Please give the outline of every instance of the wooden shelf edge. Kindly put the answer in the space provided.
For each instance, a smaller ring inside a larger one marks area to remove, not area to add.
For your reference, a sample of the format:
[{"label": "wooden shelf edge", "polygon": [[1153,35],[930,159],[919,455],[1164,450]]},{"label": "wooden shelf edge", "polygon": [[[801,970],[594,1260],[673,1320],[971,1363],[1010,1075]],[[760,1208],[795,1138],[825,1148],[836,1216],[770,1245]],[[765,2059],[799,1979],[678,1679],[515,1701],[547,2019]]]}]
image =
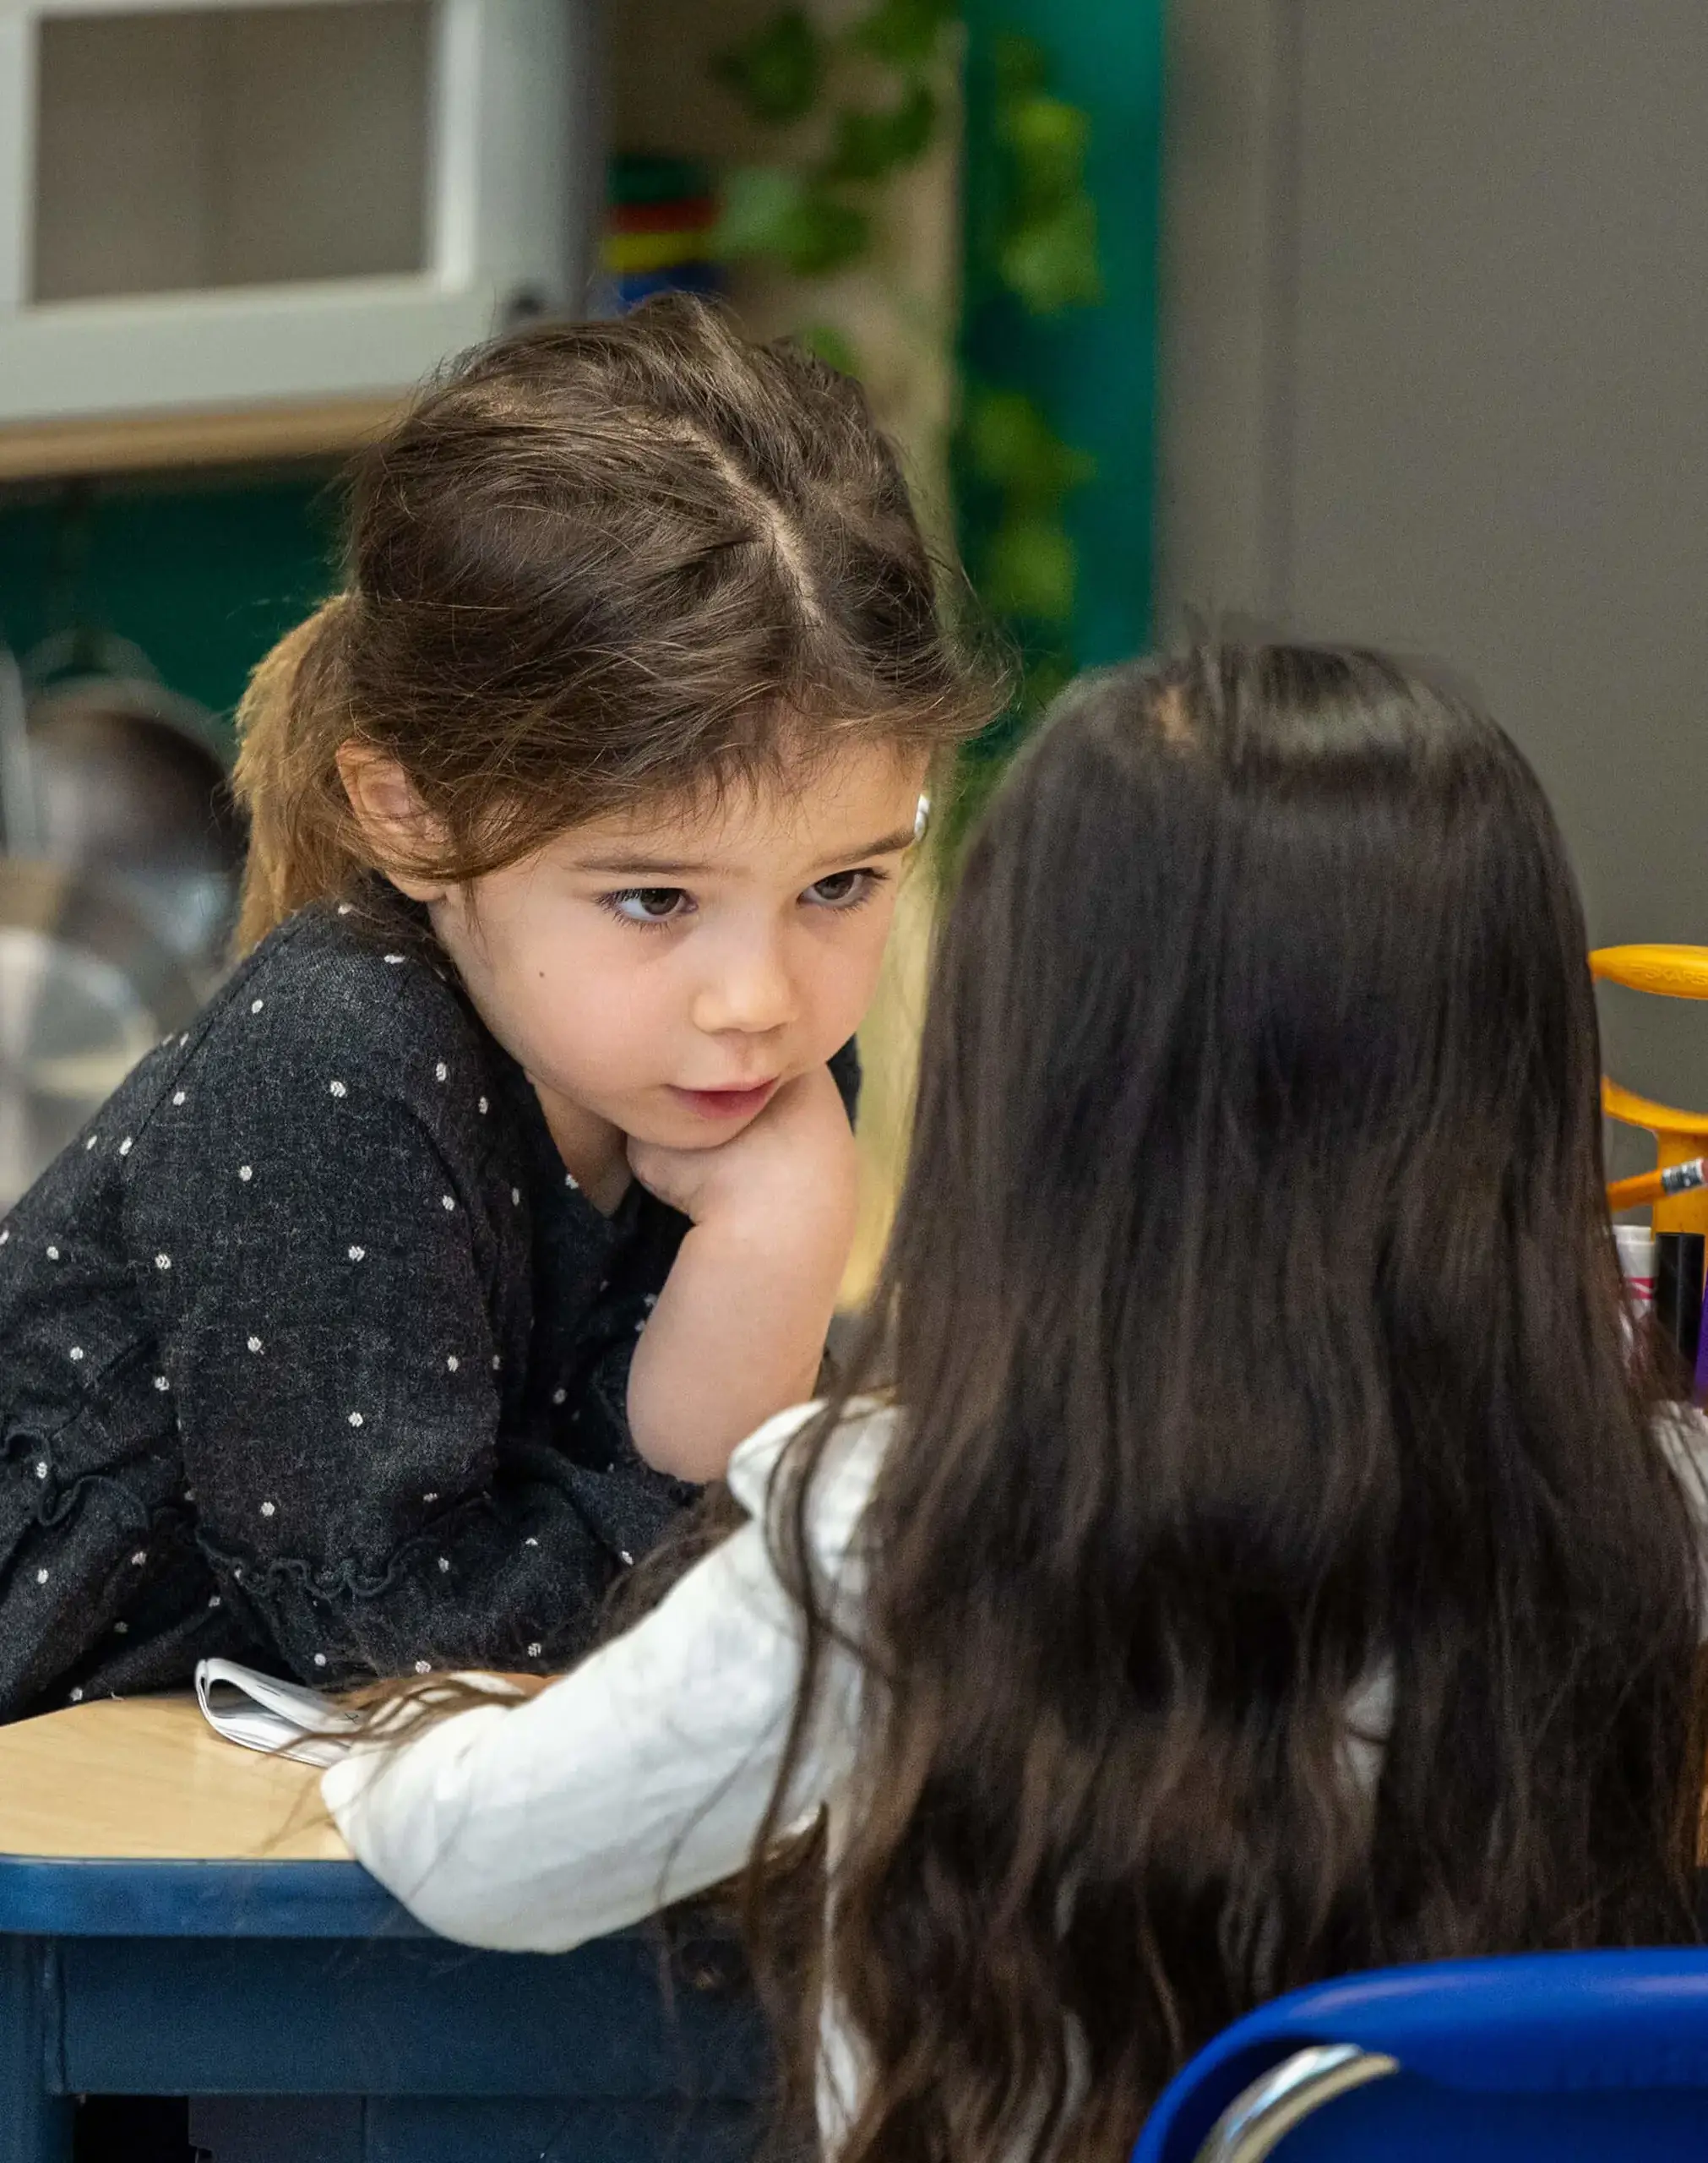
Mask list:
[{"label": "wooden shelf edge", "polygon": [[384,428],[405,403],[402,393],[394,396],[336,400],[223,410],[110,416],[44,422],[0,423],[0,483],[346,455]]}]

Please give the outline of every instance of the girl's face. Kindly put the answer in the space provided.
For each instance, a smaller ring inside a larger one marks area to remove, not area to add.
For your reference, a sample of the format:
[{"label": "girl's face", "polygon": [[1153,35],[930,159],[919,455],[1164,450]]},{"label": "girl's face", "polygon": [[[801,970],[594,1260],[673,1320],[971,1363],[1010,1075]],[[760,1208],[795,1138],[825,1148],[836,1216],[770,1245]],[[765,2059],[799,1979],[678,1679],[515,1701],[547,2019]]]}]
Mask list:
[{"label": "girl's face", "polygon": [[662,809],[580,825],[525,861],[463,885],[426,895],[436,931],[487,1026],[541,1091],[632,1137],[673,1148],[714,1148],[742,1131],[781,1085],[822,1065],[854,1033],[874,990],[905,858],[912,845],[926,761],[883,745],[865,745],[813,765],[795,787],[766,783],[736,792],[712,812]]}]

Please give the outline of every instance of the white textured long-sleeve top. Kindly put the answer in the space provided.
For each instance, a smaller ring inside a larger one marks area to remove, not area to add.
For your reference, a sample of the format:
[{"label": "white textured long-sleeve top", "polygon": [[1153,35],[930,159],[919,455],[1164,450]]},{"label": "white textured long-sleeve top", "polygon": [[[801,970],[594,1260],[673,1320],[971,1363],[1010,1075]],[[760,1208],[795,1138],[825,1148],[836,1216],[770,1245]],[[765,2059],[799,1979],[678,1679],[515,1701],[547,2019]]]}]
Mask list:
[{"label": "white textured long-sleeve top", "polygon": [[[461,1713],[400,1750],[356,1752],[323,1776],[324,1799],[356,1856],[422,1921],[454,1940],[503,1950],[558,1951],[613,1931],[729,1877],[745,1864],[773,1788],[800,1680],[800,1615],[773,1567],[764,1533],[766,1485],[785,1447],[817,1409],[808,1405],[778,1416],[737,1449],[727,1481],[750,1521],[688,1573],[653,1613],[532,1700]],[[898,1415],[868,1406],[846,1419],[831,1439],[813,1490],[808,1528],[813,1566],[839,1623],[857,1629],[864,1576],[856,1534]],[[860,1679],[858,1661],[833,1643],[827,1647],[824,1691],[786,1808],[786,1823],[825,1807],[833,1858],[850,1792]],[[858,2049],[831,2005],[822,2013],[819,2117],[826,2152],[834,2153],[861,2085]],[[1347,1777],[1373,1784],[1391,1719],[1391,1670],[1376,1670],[1346,1706]],[[1699,1524],[1708,1528],[1708,1424],[1684,1411],[1662,1422],[1658,1438],[1679,1474]]]},{"label": "white textured long-sleeve top", "polygon": [[[499,1950],[561,1951],[617,1929],[729,1877],[746,1863],[775,1782],[800,1678],[801,1617],[773,1567],[764,1532],[765,1487],[783,1448],[815,1410],[810,1405],[781,1414],[739,1446],[728,1468],[728,1485],[750,1520],[687,1574],[651,1614],[536,1697],[514,1705],[483,1707],[451,1717],[401,1749],[356,1752],[324,1775],[324,1797],[354,1855],[416,1916],[445,1937]],[[851,1547],[895,1414],[868,1407],[838,1428],[814,1483],[808,1532],[815,1570],[840,1619],[857,1619],[859,1568]],[[817,1719],[787,1804],[790,1821],[828,1805],[833,1820],[851,1768],[858,1663],[831,1648]]]}]

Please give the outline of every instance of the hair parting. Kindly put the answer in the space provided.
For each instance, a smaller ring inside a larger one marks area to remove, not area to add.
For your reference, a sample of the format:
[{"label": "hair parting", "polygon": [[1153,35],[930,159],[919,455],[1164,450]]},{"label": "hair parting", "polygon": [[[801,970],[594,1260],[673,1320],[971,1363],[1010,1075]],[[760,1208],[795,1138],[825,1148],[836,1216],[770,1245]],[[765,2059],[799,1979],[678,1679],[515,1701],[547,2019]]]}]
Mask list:
[{"label": "hair parting", "polygon": [[[464,880],[519,859],[574,824],[667,800],[708,801],[760,778],[797,784],[816,760],[856,740],[944,756],[1001,710],[1005,679],[980,641],[960,575],[929,556],[898,464],[856,384],[797,347],[753,346],[703,302],[656,301],[617,321],[541,327],[467,355],[429,386],[350,473],[344,588],[264,660],[240,708],[237,789],[252,819],[252,847],[238,940],[245,948],[306,902],[346,896],[374,869]],[[338,754],[352,744],[396,762],[422,809],[422,845],[410,861],[376,866],[344,792]]]}]

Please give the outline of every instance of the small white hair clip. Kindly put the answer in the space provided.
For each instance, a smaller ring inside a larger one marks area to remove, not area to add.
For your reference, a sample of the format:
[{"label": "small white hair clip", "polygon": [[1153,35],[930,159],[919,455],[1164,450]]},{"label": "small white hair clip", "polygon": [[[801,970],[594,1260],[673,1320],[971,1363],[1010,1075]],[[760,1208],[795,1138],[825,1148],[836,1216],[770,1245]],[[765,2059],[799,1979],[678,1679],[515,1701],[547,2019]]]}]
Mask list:
[{"label": "small white hair clip", "polygon": [[918,799],[914,830],[914,840],[916,844],[922,839],[928,828],[931,812],[931,800],[928,793],[922,793]]}]

